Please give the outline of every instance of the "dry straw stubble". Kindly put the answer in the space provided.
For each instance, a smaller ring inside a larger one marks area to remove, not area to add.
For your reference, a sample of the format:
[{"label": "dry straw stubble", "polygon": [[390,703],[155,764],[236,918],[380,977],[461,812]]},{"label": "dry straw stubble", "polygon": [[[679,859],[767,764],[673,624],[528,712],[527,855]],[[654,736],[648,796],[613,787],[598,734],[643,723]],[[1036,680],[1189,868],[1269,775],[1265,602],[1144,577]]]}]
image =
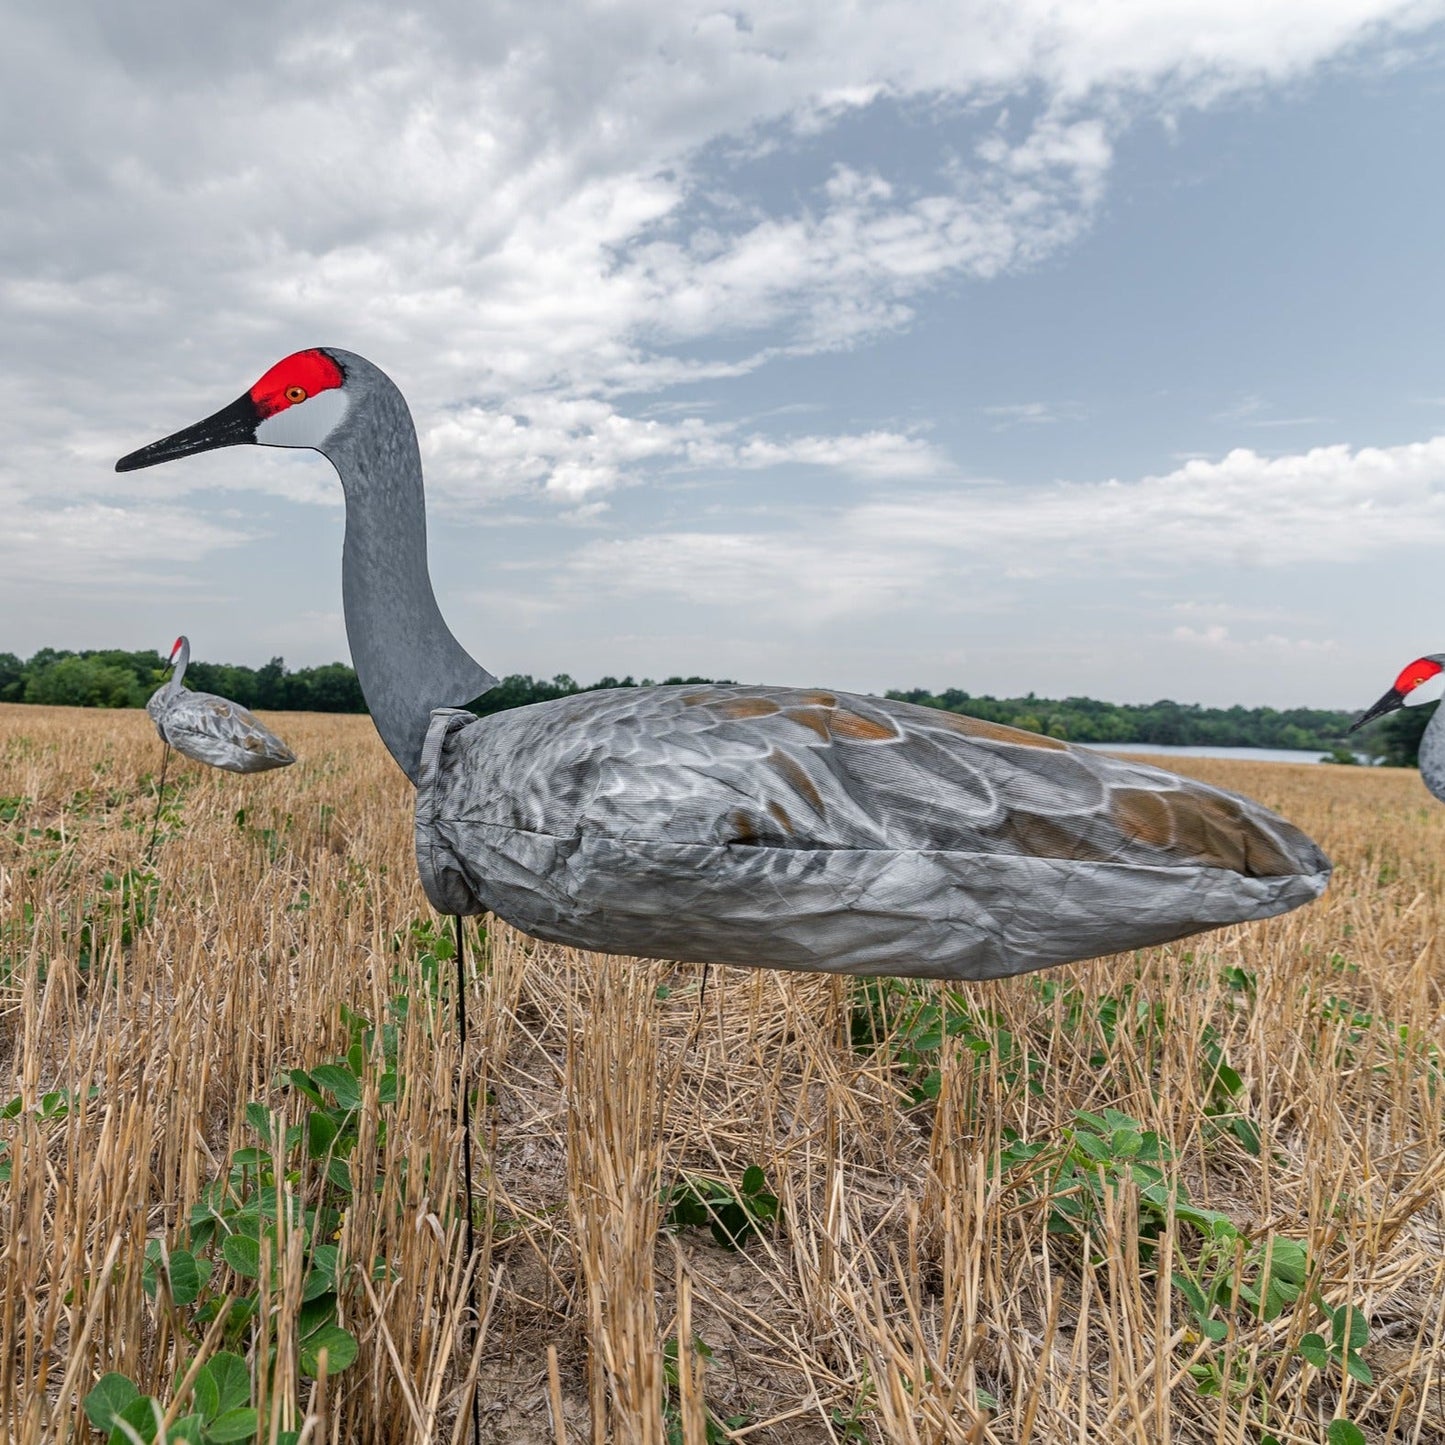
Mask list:
[{"label": "dry straw stubble", "polygon": [[[283,772],[242,780],[173,759],[154,898],[128,915],[124,879],[144,851],[160,749],[140,715],[0,707],[0,1057],[19,1110],[0,1123],[0,1422],[22,1443],[86,1437],[80,1398],[112,1369],[168,1403],[177,1371],[197,1355],[187,1311],[142,1287],[147,1240],[180,1247],[191,1207],[235,1151],[257,1142],[244,1105],[257,1100],[291,1124],[304,1112],[284,1073],[343,1055],[352,1036],[342,1011],[389,1023],[401,1093],[393,1104],[368,1083],[352,1165],[359,1187],[334,1241],[342,1261],[386,1263],[351,1273],[338,1318],[361,1344],[356,1361],[318,1387],[296,1364],[302,1238],[279,1241],[276,1280],[263,1291],[264,1336],[282,1363],[257,1396],[265,1426],[341,1443],[459,1438],[468,1380],[480,1393],[485,1432],[506,1441],[911,1441],[1321,1441],[1336,1414],[1358,1422],[1370,1440],[1445,1442],[1441,896],[1445,816],[1408,773],[1204,762],[1185,767],[1275,806],[1321,840],[1338,870],[1323,902],[1286,918],[1132,955],[953,992],[931,985],[866,993],[849,980],[714,969],[701,1002],[699,970],[573,954],[491,926],[470,987],[481,1329],[467,1322],[452,999],[410,853],[410,792],[363,718],[285,717],[300,762]],[[1309,1285],[1268,1321],[1226,1300],[1224,1339],[1209,1339],[1171,1275],[1204,1268],[1201,1230],[1150,1209],[1130,1168],[1069,1172],[1058,1149],[1110,1108],[1158,1139],[1173,1197],[1234,1222],[1240,1259],[1269,1237],[1307,1248]],[[737,1192],[749,1166],[760,1167],[780,1210],[736,1251],[665,1220],[678,1180],[710,1180]],[[1368,1383],[1299,1352],[1348,1303],[1366,1315]],[[1087,1239],[1057,1229],[1072,1200],[1089,1209]],[[928,1033],[929,1006],[954,1028]],[[1210,1061],[1239,1075],[1232,1093]]]}]

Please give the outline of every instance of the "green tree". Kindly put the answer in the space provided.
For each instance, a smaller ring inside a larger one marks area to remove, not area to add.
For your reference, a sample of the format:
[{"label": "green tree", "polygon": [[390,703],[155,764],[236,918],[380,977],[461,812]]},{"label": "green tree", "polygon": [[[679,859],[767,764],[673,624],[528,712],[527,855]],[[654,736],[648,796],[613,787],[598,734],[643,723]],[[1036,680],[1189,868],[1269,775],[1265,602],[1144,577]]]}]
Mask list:
[{"label": "green tree", "polygon": [[14,653],[0,653],[0,701],[19,701],[23,699],[26,678],[24,665]]},{"label": "green tree", "polygon": [[485,716],[496,712],[571,695],[583,690],[568,674],[558,674],[550,681],[535,679],[530,675],[513,674],[500,679],[496,686],[469,704],[471,710]]},{"label": "green tree", "polygon": [[304,686],[304,698],[289,705],[319,712],[350,713],[366,712],[366,706],[354,670],[343,663],[333,663],[293,672],[288,682]]},{"label": "green tree", "polygon": [[287,705],[285,693],[285,672],[284,659],[274,656],[255,675],[255,700],[249,705],[266,708],[284,709]]},{"label": "green tree", "polygon": [[1377,727],[1375,735],[1383,750],[1383,761],[1389,766],[1418,767],[1418,751],[1425,728],[1439,703],[1411,708],[1403,708],[1384,719]]},{"label": "green tree", "polygon": [[132,672],[127,668],[89,658],[70,656],[59,660],[31,676],[26,683],[25,702],[44,704],[117,708],[140,706],[144,700],[143,690]]}]

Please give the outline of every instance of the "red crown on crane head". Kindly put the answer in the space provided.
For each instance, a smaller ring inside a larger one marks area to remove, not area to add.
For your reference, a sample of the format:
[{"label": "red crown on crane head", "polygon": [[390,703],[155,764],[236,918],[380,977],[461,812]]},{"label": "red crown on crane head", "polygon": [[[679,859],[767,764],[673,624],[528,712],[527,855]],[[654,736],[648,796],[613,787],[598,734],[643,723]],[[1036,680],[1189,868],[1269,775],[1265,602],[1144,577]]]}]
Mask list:
[{"label": "red crown on crane head", "polygon": [[1440,674],[1443,669],[1441,663],[1431,658],[1420,658],[1413,661],[1402,670],[1395,681],[1395,690],[1403,696],[1408,694],[1423,683]]},{"label": "red crown on crane head", "polygon": [[343,386],[345,379],[341,369],[332,358],[318,348],[292,354],[269,369],[250,390],[249,395],[257,409],[258,421],[298,404],[323,391]]}]

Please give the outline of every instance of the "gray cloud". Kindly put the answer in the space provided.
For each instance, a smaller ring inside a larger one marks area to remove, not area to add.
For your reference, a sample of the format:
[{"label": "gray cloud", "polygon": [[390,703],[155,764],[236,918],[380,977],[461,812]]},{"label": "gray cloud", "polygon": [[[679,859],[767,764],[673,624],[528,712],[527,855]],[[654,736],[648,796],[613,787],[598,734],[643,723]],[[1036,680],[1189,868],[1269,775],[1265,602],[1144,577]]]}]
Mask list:
[{"label": "gray cloud", "polygon": [[[904,3],[853,6],[786,0],[747,13],[659,0],[596,7],[468,4],[210,7],[95,3],[14,11],[0,69],[0,493],[12,522],[3,568],[38,600],[83,579],[181,576],[167,559],[223,552],[253,535],[203,513],[198,498],[237,476],[231,460],[118,478],[108,468],[115,454],[214,409],[285,351],[318,342],[357,346],[391,369],[415,402],[439,501],[462,509],[522,495],[574,512],[629,484],[685,469],[817,467],[877,485],[946,477],[955,467],[911,422],[796,433],[781,415],[744,424],[710,416],[704,403],[648,418],[648,404],[671,387],[729,380],[906,329],[936,287],[1028,268],[1079,240],[1103,204],[1118,140],[1135,117],[1216,103],[1226,94],[1300,77],[1321,63],[1431,23],[1442,7],[1380,0],[1177,0],[1174,4]],[[856,596],[889,597],[916,584],[898,573],[935,553],[917,539],[962,523],[936,496],[913,504],[886,498],[838,517],[842,560],[817,588],[821,616]],[[751,580],[819,572],[818,543],[742,536],[735,556],[693,524],[685,532],[705,595],[726,597],[738,568]],[[935,106],[941,118],[906,171],[851,155],[837,136],[869,106]],[[829,157],[822,179],[767,202],[741,198],[736,182],[767,157],[812,145]],[[246,471],[263,489],[298,502],[336,501],[319,469],[273,464]],[[1081,507],[1109,509],[1109,491],[1050,494],[1039,520],[1064,553]],[[636,558],[639,577],[661,566],[656,536],[601,542]],[[969,516],[1002,546],[1016,528],[1007,507]],[[988,103],[992,121],[962,132],[944,121]],[[1265,530],[1239,525],[1229,547],[1267,546]],[[1161,503],[1157,528],[1194,525]],[[1358,536],[1391,525],[1363,517]]]}]

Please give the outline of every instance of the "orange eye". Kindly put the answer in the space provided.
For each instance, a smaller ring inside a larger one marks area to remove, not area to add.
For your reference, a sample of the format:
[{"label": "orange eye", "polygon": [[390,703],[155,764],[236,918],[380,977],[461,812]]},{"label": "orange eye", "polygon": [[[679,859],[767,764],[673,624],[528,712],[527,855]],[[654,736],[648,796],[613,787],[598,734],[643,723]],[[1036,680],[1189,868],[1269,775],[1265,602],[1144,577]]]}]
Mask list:
[{"label": "orange eye", "polygon": [[294,404],[302,402],[307,399],[307,394],[304,388],[297,386],[291,386],[286,389],[285,396],[288,402]]}]

